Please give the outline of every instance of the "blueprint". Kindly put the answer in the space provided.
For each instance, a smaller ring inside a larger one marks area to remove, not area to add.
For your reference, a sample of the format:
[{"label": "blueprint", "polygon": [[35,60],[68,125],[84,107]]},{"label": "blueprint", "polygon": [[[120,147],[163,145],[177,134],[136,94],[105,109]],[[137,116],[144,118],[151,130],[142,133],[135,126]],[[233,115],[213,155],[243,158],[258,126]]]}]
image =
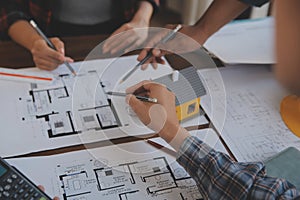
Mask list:
[{"label": "blueprint", "polygon": [[[37,184],[41,184],[46,188],[46,192],[51,196],[58,196],[62,199],[69,200],[121,199],[128,200],[143,199],[200,200],[202,198],[194,181],[189,175],[175,160],[175,158],[151,146],[147,143],[143,141],[139,141],[130,143],[79,151],[58,155],[39,157],[8,159],[7,161],[15,166],[24,173]],[[196,135],[206,134],[204,141],[209,140],[214,140],[216,133],[209,129],[197,131]]]},{"label": "blueprint", "polygon": [[[136,64],[136,56],[109,59],[94,60],[79,62],[72,64],[78,75],[74,77],[65,66],[61,66],[50,74],[53,79],[50,83],[45,83],[41,84],[34,82],[11,81],[6,79],[0,79],[1,102],[0,107],[1,108],[0,123],[5,140],[1,140],[0,145],[1,157],[11,156],[49,149],[85,143],[90,143],[113,138],[141,135],[153,132],[142,124],[126,103],[124,97],[107,96],[106,92],[111,91],[117,91],[124,92],[127,87],[146,79],[154,79],[162,76],[171,73],[172,69],[169,65],[161,66],[156,70],[149,68],[145,71],[137,70],[132,78],[122,84],[118,84],[123,75]],[[204,117],[199,116],[184,123],[183,125],[188,125],[202,124],[207,122]],[[25,70],[27,75],[29,72],[42,74],[40,70],[33,68]],[[51,72],[44,72],[46,76]],[[22,74],[22,69],[17,71]],[[10,147],[15,145],[15,149]]]},{"label": "blueprint", "polygon": [[[202,75],[206,77],[206,82],[209,82],[209,85],[214,85],[211,95],[215,98],[212,102],[207,96],[202,99],[202,106],[213,122],[224,140],[238,161],[263,161],[273,156],[287,147],[292,146],[300,149],[300,139],[291,132],[286,126],[282,120],[279,111],[280,102],[288,93],[277,82],[272,72],[268,66],[263,65],[257,66],[238,65],[236,66],[226,67],[220,70],[224,83],[223,87],[219,82],[218,79],[210,70],[202,71]],[[221,98],[226,96],[226,102]],[[221,118],[217,116],[225,116],[225,119]],[[220,123],[224,119],[225,123]]]}]

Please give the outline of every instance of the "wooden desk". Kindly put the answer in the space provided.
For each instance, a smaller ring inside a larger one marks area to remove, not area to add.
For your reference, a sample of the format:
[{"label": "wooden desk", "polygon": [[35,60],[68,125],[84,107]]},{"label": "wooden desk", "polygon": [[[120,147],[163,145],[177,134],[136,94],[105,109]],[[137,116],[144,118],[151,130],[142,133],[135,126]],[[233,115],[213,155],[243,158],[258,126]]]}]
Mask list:
[{"label": "wooden desk", "polygon": [[[0,42],[0,53],[1,57],[0,62],[0,66],[12,68],[16,69],[19,68],[31,67],[35,65],[34,64],[30,52],[24,48],[11,41]],[[65,44],[66,54],[71,57],[76,61],[80,61],[84,60],[91,50],[95,49],[94,48],[108,37],[107,35],[97,35],[93,36],[89,36],[71,37],[62,38],[62,40]],[[150,134],[142,137],[133,137],[133,136],[121,138],[113,139],[109,141],[105,141],[97,142],[85,145],[78,145],[50,150],[18,156],[18,157],[27,156],[37,156],[50,155],[85,149],[86,148],[92,148],[105,146],[113,144],[117,144],[141,140],[146,137],[150,138],[158,136],[155,134]],[[180,57],[175,55],[168,55],[167,58],[170,64],[176,69],[181,69],[185,67],[190,65],[187,61]],[[203,129],[209,127],[209,124],[201,125],[200,126],[188,127],[188,130]],[[132,52],[128,55],[136,54],[139,52]]]},{"label": "wooden desk", "polygon": [[[30,67],[34,66],[33,60],[30,52],[21,46],[11,41],[7,41],[3,42],[0,42],[0,53],[1,57],[0,62],[0,66],[7,67],[15,68]],[[97,35],[93,36],[89,36],[71,37],[62,38],[63,42],[65,43],[66,53],[69,57],[70,56],[77,61],[83,60],[89,52],[101,42],[105,40],[109,36],[105,35]]]}]

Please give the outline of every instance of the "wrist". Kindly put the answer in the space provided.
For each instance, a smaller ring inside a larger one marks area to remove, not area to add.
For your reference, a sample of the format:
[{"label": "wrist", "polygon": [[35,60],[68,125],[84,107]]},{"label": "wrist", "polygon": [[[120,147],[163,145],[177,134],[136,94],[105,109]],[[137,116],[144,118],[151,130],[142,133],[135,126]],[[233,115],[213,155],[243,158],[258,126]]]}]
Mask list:
[{"label": "wrist", "polygon": [[177,151],[178,151],[181,145],[185,139],[189,136],[190,136],[189,132],[178,124],[171,124],[164,126],[164,127],[159,133],[160,138],[161,137],[168,143]]},{"label": "wrist", "polygon": [[194,33],[195,33],[195,37],[194,39],[201,45],[203,45],[209,37],[210,36],[208,32],[205,28],[205,26],[202,22],[198,23],[194,25],[193,26],[195,30]]},{"label": "wrist", "polygon": [[141,27],[148,26],[149,26],[151,17],[153,12],[153,8],[151,4],[149,2],[145,1],[141,1],[139,4],[139,7],[133,18],[132,18],[131,22],[139,24]]},{"label": "wrist", "polygon": [[40,41],[38,40],[44,40],[38,35],[32,35],[29,40],[31,44],[32,45],[28,46],[28,50],[31,51],[32,51],[35,46],[36,42]]},{"label": "wrist", "polygon": [[24,20],[20,20],[11,25],[8,31],[9,36],[16,42],[21,45],[23,46],[27,49],[31,51],[33,47],[33,43],[39,39],[41,39],[41,38],[34,28],[30,25],[28,21]]}]

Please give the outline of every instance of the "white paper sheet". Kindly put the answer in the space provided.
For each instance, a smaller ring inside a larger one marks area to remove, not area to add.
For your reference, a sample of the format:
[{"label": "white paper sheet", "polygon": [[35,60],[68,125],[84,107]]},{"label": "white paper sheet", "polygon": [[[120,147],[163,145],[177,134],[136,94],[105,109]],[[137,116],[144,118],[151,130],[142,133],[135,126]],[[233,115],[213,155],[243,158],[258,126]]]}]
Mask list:
[{"label": "white paper sheet", "polygon": [[[221,97],[224,97],[223,85],[216,83],[220,80],[212,74],[209,70],[202,71],[202,74],[211,85],[216,85],[213,91],[214,101],[214,105],[211,104],[211,100],[207,97],[202,99],[202,105],[210,117],[212,114],[212,107],[214,107],[215,115],[211,119],[216,126],[228,146],[238,161],[262,161],[274,155],[287,147],[292,146],[300,149],[300,139],[293,134],[285,125],[281,118],[279,111],[280,102],[284,96],[288,94],[276,81],[273,74],[268,66],[242,65],[241,66],[227,67],[220,69],[225,86],[226,104]],[[218,120],[221,119],[215,116],[223,116],[226,115],[224,128]]]},{"label": "white paper sheet", "polygon": [[57,155],[40,157],[9,159],[7,161],[16,167],[27,176],[36,184],[42,184],[46,189],[46,193],[53,197],[58,195],[61,199],[74,200],[83,199],[87,200],[104,199],[125,199],[129,200],[144,199],[184,199],[188,200],[201,199],[201,196],[195,184],[194,180],[190,178],[186,171],[176,162],[174,158],[155,148],[143,141],[140,141],[131,143],[85,150]]},{"label": "white paper sheet", "polygon": [[[112,97],[109,100],[105,92],[109,91],[124,91],[127,87],[144,79],[156,78],[171,73],[172,69],[169,65],[159,66],[158,71],[149,67],[146,71],[138,70],[127,81],[120,85],[118,84],[123,74],[130,69],[136,64],[136,56],[131,56],[111,59],[95,60],[83,62],[78,62],[72,64],[78,75],[74,78],[64,64],[50,74],[55,78],[50,84],[41,84],[0,80],[0,90],[2,94],[0,107],[1,111],[0,118],[0,125],[2,129],[2,139],[0,142],[0,151],[2,157],[11,156],[72,145],[84,143],[89,143],[113,138],[142,135],[148,133],[152,133],[152,131],[143,125],[135,115],[133,115],[125,101],[124,97]],[[182,126],[188,126],[208,123],[204,116],[198,116],[183,123]],[[50,72],[43,71],[34,68],[24,70],[28,73],[33,73],[38,72],[41,74],[49,75]]]},{"label": "white paper sheet", "polygon": [[[226,149],[222,143],[219,137],[215,131],[213,129],[209,128],[208,129],[204,129],[189,131],[189,133],[193,136],[197,137],[207,144],[211,147],[215,149],[217,151],[224,152],[222,153],[228,154],[227,150]],[[171,150],[175,151],[175,149],[169,145],[166,141],[159,137],[155,138],[149,139]]]},{"label": "white paper sheet", "polygon": [[264,64],[275,63],[274,48],[274,20],[271,16],[267,18],[258,19],[252,20],[238,20],[225,26],[209,38],[204,45],[208,51],[212,53],[220,59],[225,63],[257,63]]},{"label": "white paper sheet", "polygon": [[41,70],[37,71],[27,71],[23,70],[13,69],[4,68],[0,67],[0,78],[1,80],[5,80],[21,82],[45,84],[50,84],[53,79],[54,78],[52,74],[48,73],[48,74],[43,73]]}]

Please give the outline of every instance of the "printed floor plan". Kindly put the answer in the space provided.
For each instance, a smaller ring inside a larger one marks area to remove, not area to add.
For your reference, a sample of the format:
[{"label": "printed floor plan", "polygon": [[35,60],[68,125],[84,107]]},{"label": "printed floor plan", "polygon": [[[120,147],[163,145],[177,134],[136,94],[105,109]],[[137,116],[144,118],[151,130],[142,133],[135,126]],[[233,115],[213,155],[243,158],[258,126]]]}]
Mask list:
[{"label": "printed floor plan", "polygon": [[88,166],[84,164],[80,164],[71,166],[62,165],[58,165],[56,169],[59,174],[60,172],[59,178],[63,192],[64,199],[68,200],[91,199],[115,199],[124,200],[147,199],[165,199],[200,200],[202,198],[194,182],[185,171],[176,162],[170,165],[165,157],[157,157],[152,159],[119,164],[120,165],[109,167],[100,165],[98,161],[91,159]]}]

